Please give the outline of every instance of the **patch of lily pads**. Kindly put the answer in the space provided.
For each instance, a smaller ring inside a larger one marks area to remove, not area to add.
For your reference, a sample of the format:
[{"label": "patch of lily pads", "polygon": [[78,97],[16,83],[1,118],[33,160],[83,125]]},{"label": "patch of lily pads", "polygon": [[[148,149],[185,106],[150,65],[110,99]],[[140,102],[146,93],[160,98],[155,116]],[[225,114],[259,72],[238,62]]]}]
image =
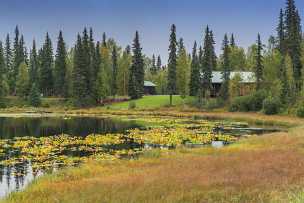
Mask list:
[{"label": "patch of lily pads", "polygon": [[181,118],[178,119],[153,117],[137,119],[142,122],[151,123],[144,129],[133,129],[124,134],[108,134],[100,135],[94,134],[83,137],[78,137],[64,134],[56,136],[46,137],[18,137],[11,139],[0,140],[0,165],[8,167],[22,164],[31,163],[33,170],[61,168],[67,166],[74,166],[92,159],[97,160],[112,160],[126,158],[136,158],[144,150],[145,146],[150,146],[170,149],[183,146],[190,143],[195,144],[209,145],[214,141],[222,141],[225,143],[231,143],[237,141],[237,137],[225,134],[215,131],[216,127],[226,125],[227,128],[232,124],[227,124],[202,120],[192,120]]}]

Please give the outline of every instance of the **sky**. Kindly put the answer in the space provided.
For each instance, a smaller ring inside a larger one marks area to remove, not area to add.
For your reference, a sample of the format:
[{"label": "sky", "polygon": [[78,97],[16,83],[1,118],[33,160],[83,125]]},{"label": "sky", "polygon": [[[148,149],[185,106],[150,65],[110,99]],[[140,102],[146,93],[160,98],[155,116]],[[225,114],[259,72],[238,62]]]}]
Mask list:
[{"label": "sky", "polygon": [[[46,32],[49,32],[55,45],[59,30],[63,31],[64,38],[69,48],[74,45],[77,33],[82,31],[85,26],[94,28],[95,40],[101,40],[103,32],[106,32],[107,36],[115,39],[123,47],[132,43],[136,29],[140,34],[140,38],[144,53],[148,56],[152,56],[152,54],[161,55],[164,63],[166,63],[168,53],[169,33],[171,24],[176,24],[178,38],[182,37],[188,50],[191,51],[195,39],[200,45],[202,42],[204,29],[208,24],[213,31],[215,36],[217,53],[220,53],[222,40],[225,33],[229,34],[234,33],[238,45],[246,48],[255,42],[257,37],[257,32],[261,33],[262,38],[265,44],[269,36],[275,32],[280,8],[285,7],[285,0],[0,0],[1,4],[0,9],[0,39],[4,40],[7,33],[13,36],[13,32],[16,25],[18,25],[22,34],[24,34],[27,46],[30,47],[34,38],[39,46],[43,43]],[[297,6],[301,14],[302,19],[304,19],[304,0],[296,0]]]}]

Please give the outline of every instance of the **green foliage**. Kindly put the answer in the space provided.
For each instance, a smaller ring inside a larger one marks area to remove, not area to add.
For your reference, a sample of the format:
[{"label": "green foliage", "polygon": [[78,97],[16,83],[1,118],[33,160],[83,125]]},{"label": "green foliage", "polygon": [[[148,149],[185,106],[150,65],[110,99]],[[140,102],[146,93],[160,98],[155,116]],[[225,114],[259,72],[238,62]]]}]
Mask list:
[{"label": "green foliage", "polygon": [[281,103],[279,99],[273,97],[270,97],[266,98],[263,102],[263,112],[267,115],[271,115],[278,114],[280,110],[281,106]]},{"label": "green foliage", "polygon": [[240,82],[242,81],[241,75],[239,74],[235,74],[235,76],[230,80],[229,85],[229,94],[231,98],[234,98],[240,96],[241,86]]},{"label": "green foliage", "polygon": [[257,44],[256,61],[255,67],[256,85],[256,89],[257,91],[262,89],[262,86],[264,81],[264,77],[263,70],[264,72],[263,59],[263,54],[262,56],[263,46],[261,40],[260,34],[258,34]]},{"label": "green foliage", "polygon": [[222,76],[223,82],[221,87],[220,94],[222,100],[226,100],[229,99],[229,91],[230,75],[231,67],[229,55],[230,51],[229,43],[227,34],[226,33],[223,42],[223,49],[222,47],[223,53],[223,58],[221,66],[222,70]]},{"label": "green foliage", "polygon": [[44,44],[41,50],[40,51],[39,57],[40,59],[40,84],[39,86],[41,90],[41,92],[44,96],[48,96],[52,95],[53,91],[53,52],[52,43],[48,33],[47,32]]},{"label": "green foliage", "polygon": [[258,111],[262,110],[263,106],[263,102],[267,96],[267,93],[263,90],[259,91],[258,91],[250,95],[238,97],[235,97],[232,101],[229,108],[229,111],[235,112],[236,111],[244,112],[253,111]]},{"label": "green foliage", "polygon": [[23,63],[21,63],[18,69],[19,69],[16,86],[17,90],[17,94],[19,97],[23,97],[27,96],[29,89],[29,77],[28,68],[24,61]]},{"label": "green foliage", "polygon": [[29,99],[29,103],[31,106],[38,107],[41,105],[41,100],[39,90],[36,85],[37,84],[33,84],[31,90],[30,89]]},{"label": "green foliage", "polygon": [[296,110],[296,115],[299,117],[304,118],[304,104],[300,105],[299,105]]},{"label": "green foliage", "polygon": [[132,64],[130,68],[129,75],[128,93],[132,100],[133,99],[137,99],[142,97],[144,92],[144,63],[142,54],[141,50],[142,50],[139,40],[139,35],[137,31],[136,32],[135,37],[133,43],[133,49]]},{"label": "green foliage", "polygon": [[135,109],[136,107],[136,102],[134,101],[130,101],[129,104],[128,109]]},{"label": "green foliage", "polygon": [[214,48],[214,44],[213,33],[209,28],[208,25],[205,32],[205,34],[204,45],[202,59],[202,93],[204,98],[208,97],[210,96],[212,79],[212,71],[215,70],[216,66],[216,57]]},{"label": "green foliage", "polygon": [[190,64],[186,50],[183,43],[183,39],[180,39],[179,46],[179,48],[177,58],[177,63],[176,76],[177,82],[176,80],[177,86],[177,90],[179,95],[183,98],[185,98],[189,91],[189,82],[190,74],[189,76],[190,70]]},{"label": "green foliage", "polygon": [[54,76],[54,85],[55,95],[60,96],[67,96],[67,89],[66,89],[62,87],[66,87],[66,82],[67,62],[66,64],[67,53],[65,43],[63,39],[62,32],[61,30],[59,33],[58,39],[57,48],[55,59]]},{"label": "green foliage", "polygon": [[176,94],[176,79],[177,57],[177,47],[176,30],[176,26],[173,24],[171,27],[170,41],[169,48],[168,70],[167,78],[168,82],[167,85],[168,92],[170,96],[170,105],[172,105],[172,95]]},{"label": "green foliage", "polygon": [[200,66],[198,57],[197,52],[197,45],[196,41],[195,41],[192,52],[191,70],[190,80],[189,89],[190,92],[189,93],[190,96],[197,96],[199,92],[200,88]]}]

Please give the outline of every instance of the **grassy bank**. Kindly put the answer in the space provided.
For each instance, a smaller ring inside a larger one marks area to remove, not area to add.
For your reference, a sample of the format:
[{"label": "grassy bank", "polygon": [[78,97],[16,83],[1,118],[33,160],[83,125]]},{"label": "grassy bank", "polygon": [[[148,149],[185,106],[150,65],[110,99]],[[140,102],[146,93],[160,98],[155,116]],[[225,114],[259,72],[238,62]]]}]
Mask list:
[{"label": "grassy bank", "polygon": [[[207,116],[246,119],[247,117],[264,122],[270,121],[274,122],[288,122],[298,126],[287,132],[276,133],[260,137],[252,137],[221,149],[206,148],[193,150],[185,149],[180,149],[173,151],[155,151],[147,152],[139,160],[129,161],[97,162],[90,162],[79,168],[68,169],[55,174],[42,177],[29,186],[25,191],[13,194],[3,202],[247,202],[303,202],[303,193],[299,188],[304,187],[304,153],[303,146],[304,142],[303,121],[296,118],[275,116],[271,117],[257,114],[207,113],[198,113]],[[192,113],[174,113],[189,117]]]},{"label": "grassy bank", "polygon": [[[155,109],[162,108],[167,106],[168,108],[169,104],[169,96],[165,95],[156,95],[154,96],[144,96],[143,98],[133,101],[134,105],[135,104],[134,108],[137,109]],[[184,99],[183,99],[178,95],[174,95],[173,98],[173,106],[180,106],[184,104],[190,103],[195,99],[192,97],[188,97]],[[105,108],[115,110],[128,110],[130,102],[128,100],[127,102],[123,102],[117,103],[110,105],[105,106]]]}]

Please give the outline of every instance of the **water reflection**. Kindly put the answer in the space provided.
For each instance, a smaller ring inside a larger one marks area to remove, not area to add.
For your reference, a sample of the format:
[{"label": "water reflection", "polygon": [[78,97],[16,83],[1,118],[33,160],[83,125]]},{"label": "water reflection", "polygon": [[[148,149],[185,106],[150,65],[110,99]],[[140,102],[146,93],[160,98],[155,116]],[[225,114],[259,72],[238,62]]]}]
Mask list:
[{"label": "water reflection", "polygon": [[4,167],[0,166],[0,197],[3,197],[14,191],[18,191],[23,189],[37,177],[41,176],[44,173],[40,170],[34,171],[30,163],[26,163],[28,164],[20,164],[12,166],[8,166]]},{"label": "water reflection", "polygon": [[[63,118],[16,118],[0,117],[0,160],[12,160],[20,155],[20,152],[14,148],[8,148],[4,142],[1,143],[4,139],[13,141],[17,137],[44,137],[62,134],[68,134],[70,135],[84,137],[90,134],[122,133],[129,129],[141,127],[134,121],[123,121],[115,119],[84,117],[74,117],[69,119]],[[59,166],[56,168],[48,168],[36,167],[35,164],[21,159],[14,164],[5,165],[0,165],[0,198],[3,197],[12,192],[21,190],[37,177],[47,172],[57,170]],[[77,147],[76,151],[65,150],[58,154],[72,157],[81,157],[90,155],[90,153],[82,151]],[[128,145],[126,146],[117,146],[121,148],[129,148],[133,146]]]},{"label": "water reflection", "polygon": [[19,137],[30,136],[34,137],[49,136],[61,134],[68,134],[76,136],[84,136],[96,133],[100,134],[109,133],[119,133],[132,128],[141,127],[133,121],[124,121],[101,118],[81,117],[67,119],[63,118],[10,118],[0,117],[0,139],[7,139],[15,137]]}]

